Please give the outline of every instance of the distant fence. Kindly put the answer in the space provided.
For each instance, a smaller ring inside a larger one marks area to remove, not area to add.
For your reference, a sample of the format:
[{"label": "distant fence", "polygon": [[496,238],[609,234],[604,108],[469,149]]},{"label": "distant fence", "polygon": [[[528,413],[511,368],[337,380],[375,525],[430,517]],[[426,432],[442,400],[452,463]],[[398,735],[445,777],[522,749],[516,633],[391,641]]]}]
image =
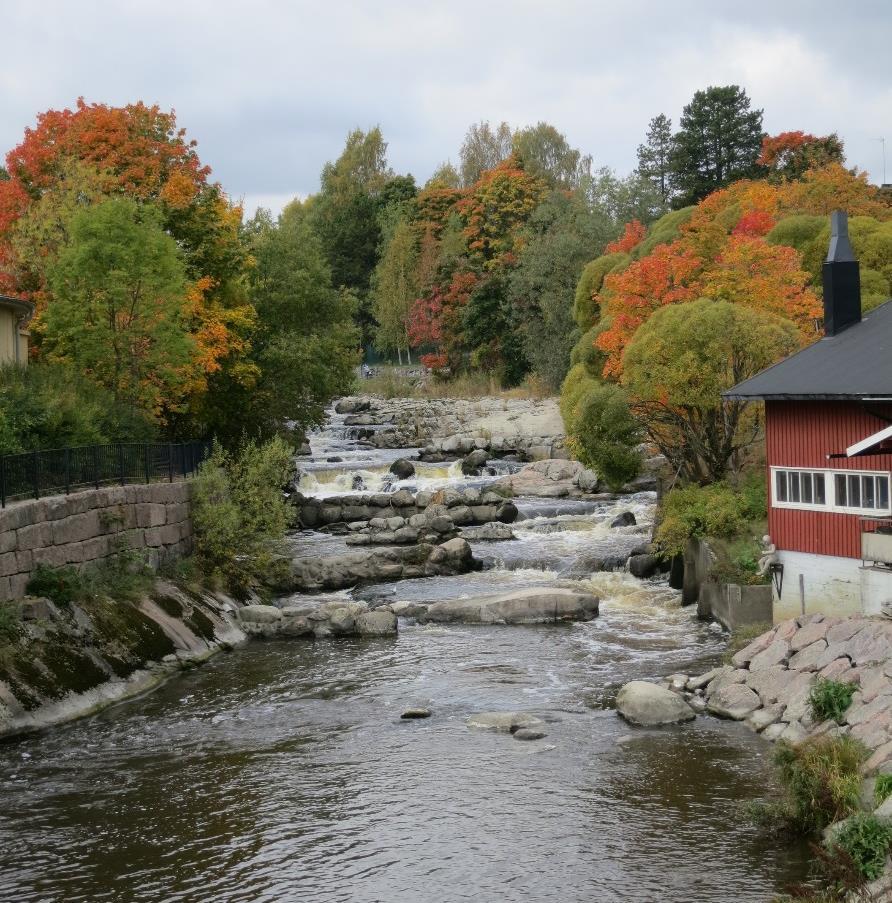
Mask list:
[{"label": "distant fence", "polygon": [[211,454],[211,442],[186,443],[126,443],[73,447],[0,456],[0,506],[5,507],[8,501],[65,493],[81,489],[128,483],[147,483],[184,478],[195,473],[199,464]]}]

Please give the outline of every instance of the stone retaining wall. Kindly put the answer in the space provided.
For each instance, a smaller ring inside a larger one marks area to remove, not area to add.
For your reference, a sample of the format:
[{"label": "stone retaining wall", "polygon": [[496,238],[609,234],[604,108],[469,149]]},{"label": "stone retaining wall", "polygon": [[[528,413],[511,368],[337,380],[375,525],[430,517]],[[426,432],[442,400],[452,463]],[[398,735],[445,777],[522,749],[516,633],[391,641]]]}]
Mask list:
[{"label": "stone retaining wall", "polygon": [[67,565],[82,566],[105,558],[124,550],[145,550],[150,563],[156,565],[163,556],[179,556],[191,551],[192,527],[189,498],[190,484],[186,482],[110,487],[22,502],[0,511],[0,601],[21,597],[32,572],[40,563],[55,567]]}]

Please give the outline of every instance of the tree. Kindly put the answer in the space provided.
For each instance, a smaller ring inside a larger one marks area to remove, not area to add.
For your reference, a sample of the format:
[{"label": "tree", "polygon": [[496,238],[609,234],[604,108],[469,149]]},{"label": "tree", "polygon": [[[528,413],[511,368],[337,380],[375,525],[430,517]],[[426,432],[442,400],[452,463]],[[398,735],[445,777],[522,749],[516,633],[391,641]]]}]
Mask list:
[{"label": "tree", "polygon": [[672,120],[663,114],[659,114],[649,122],[645,144],[639,145],[637,151],[639,175],[650,182],[659,193],[664,207],[668,207],[671,193],[670,176],[670,159],[672,148]]},{"label": "tree", "polygon": [[673,187],[678,191],[677,206],[685,206],[700,200],[710,192],[733,181],[754,175],[762,144],[762,110],[750,110],[750,99],[738,85],[710,87],[703,91],[697,91],[689,104],[685,106],[680,122],[680,130],[674,135],[670,161]]},{"label": "tree", "polygon": [[372,279],[373,312],[378,324],[376,335],[376,346],[381,349],[399,352],[410,347],[407,324],[412,305],[419,293],[417,272],[418,258],[415,233],[408,219],[404,217],[398,221],[379,261]]},{"label": "tree", "polygon": [[173,239],[164,232],[158,211],[126,198],[114,198],[76,212],[69,226],[69,239],[52,268],[50,277],[54,300],[46,312],[45,345],[49,359],[70,364],[112,392],[118,400],[162,420],[166,410],[178,407],[188,385],[190,366],[194,364],[195,343],[186,328],[186,271]]},{"label": "tree", "polygon": [[470,126],[463,141],[460,152],[462,184],[467,187],[474,185],[485,171],[495,168],[512,153],[513,135],[510,126],[505,122],[500,123],[494,130],[488,122],[482,121]]},{"label": "tree", "polygon": [[758,413],[739,401],[723,402],[720,393],[788,355],[800,345],[794,324],[782,317],[723,301],[701,299],[660,309],[638,330],[625,352],[622,382],[631,397],[632,408],[650,439],[687,481],[705,483],[723,480],[735,456],[758,438],[761,425]]},{"label": "tree", "polygon": [[580,151],[571,147],[564,136],[557,129],[545,122],[539,122],[537,125],[518,130],[513,137],[512,146],[513,152],[523,163],[525,170],[541,178],[553,187],[568,190],[575,190],[590,173],[592,160],[590,156],[583,156]]},{"label": "tree", "polygon": [[425,184],[424,189],[437,188],[460,189],[462,182],[461,175],[455,167],[450,161],[446,161],[438,166]]},{"label": "tree", "polygon": [[781,181],[801,178],[810,169],[824,167],[832,163],[843,165],[845,161],[843,143],[835,133],[820,138],[800,131],[791,131],[772,136],[765,135],[757,164],[767,171],[769,180]]}]

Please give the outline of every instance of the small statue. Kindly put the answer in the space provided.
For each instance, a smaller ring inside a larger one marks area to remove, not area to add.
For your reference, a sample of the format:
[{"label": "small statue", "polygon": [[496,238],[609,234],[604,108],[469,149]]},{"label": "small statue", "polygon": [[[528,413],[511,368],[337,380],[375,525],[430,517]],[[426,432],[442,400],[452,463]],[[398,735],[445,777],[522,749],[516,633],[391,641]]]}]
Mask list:
[{"label": "small statue", "polygon": [[778,558],[776,545],[772,541],[771,536],[766,534],[762,538],[762,554],[759,559],[757,573],[760,576],[765,576],[772,565],[778,563]]}]

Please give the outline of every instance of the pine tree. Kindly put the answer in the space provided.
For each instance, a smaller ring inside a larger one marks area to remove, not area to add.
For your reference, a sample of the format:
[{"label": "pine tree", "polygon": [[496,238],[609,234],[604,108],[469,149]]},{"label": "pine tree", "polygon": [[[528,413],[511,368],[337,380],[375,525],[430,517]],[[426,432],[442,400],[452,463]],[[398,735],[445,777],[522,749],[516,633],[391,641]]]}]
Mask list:
[{"label": "pine tree", "polygon": [[672,147],[672,121],[662,112],[650,121],[646,137],[646,143],[639,145],[637,150],[638,160],[638,172],[641,177],[649,181],[660,194],[664,207],[668,205],[671,193],[670,180],[670,158]]}]

